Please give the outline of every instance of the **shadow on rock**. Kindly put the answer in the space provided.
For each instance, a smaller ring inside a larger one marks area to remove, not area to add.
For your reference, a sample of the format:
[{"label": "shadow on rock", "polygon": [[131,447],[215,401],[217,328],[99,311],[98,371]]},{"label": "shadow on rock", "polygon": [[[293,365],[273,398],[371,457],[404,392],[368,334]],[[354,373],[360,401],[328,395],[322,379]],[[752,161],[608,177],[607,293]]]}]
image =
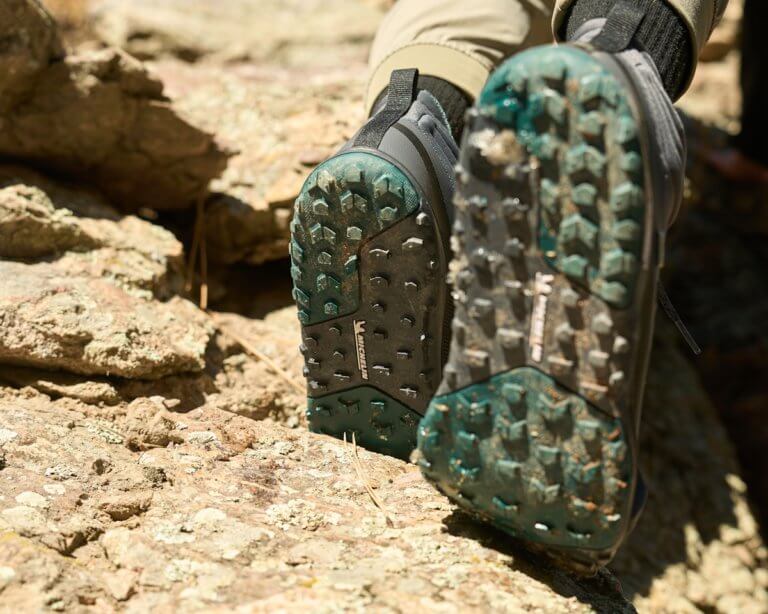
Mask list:
[{"label": "shadow on rock", "polygon": [[[665,598],[655,593],[656,586],[675,584],[690,606],[713,608],[723,596],[735,594],[732,578],[725,570],[742,569],[747,576],[760,567],[761,540],[745,498],[745,490],[730,442],[695,372],[676,345],[675,332],[667,322],[660,322],[651,361],[641,433],[640,467],[650,492],[645,511],[635,531],[629,538],[610,567],[619,579],[627,597],[642,609],[647,598],[653,607]],[[523,571],[534,575],[545,569],[544,581],[561,594],[591,599],[596,590],[593,586],[583,592],[583,583],[554,572],[532,555],[522,552],[512,539],[457,512],[445,520],[447,531],[476,539],[486,546],[514,557],[515,566],[524,565]],[[741,553],[732,547],[736,542],[747,546]]]},{"label": "shadow on rock", "polygon": [[213,136],[194,126],[179,115],[164,95],[162,82],[149,74],[142,63],[118,49],[108,49],[67,56],[63,54],[55,24],[39,5],[25,0],[8,0],[0,10],[0,39],[11,41],[0,49],[0,68],[5,70],[0,108],[4,128],[0,133],[0,156],[30,164],[48,172],[55,172],[86,181],[100,189],[123,210],[186,208],[207,193],[209,182],[224,170],[229,155],[216,144]]},{"label": "shadow on rock", "polygon": [[[616,602],[624,598],[620,584],[613,575],[604,570],[592,578],[581,578],[561,571],[545,558],[525,550],[521,545],[503,532],[481,523],[460,510],[456,510],[443,519],[446,531],[452,535],[475,540],[484,547],[492,549],[508,557],[507,565],[513,570],[521,572],[546,585],[563,597],[577,599],[581,602],[592,607],[595,612],[608,614],[616,611]],[[624,612],[636,612],[635,608],[628,604]]]}]

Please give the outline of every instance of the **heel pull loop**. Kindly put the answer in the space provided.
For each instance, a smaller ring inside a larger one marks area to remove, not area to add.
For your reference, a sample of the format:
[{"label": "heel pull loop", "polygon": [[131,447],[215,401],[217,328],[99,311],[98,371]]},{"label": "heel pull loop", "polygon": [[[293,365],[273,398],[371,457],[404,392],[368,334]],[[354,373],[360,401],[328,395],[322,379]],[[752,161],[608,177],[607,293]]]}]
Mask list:
[{"label": "heel pull loop", "polygon": [[669,319],[674,323],[680,333],[696,356],[701,355],[702,351],[695,339],[683,322],[662,284],[659,281],[658,290],[658,300],[660,305]]},{"label": "heel pull loop", "polygon": [[408,112],[417,95],[417,85],[419,73],[418,69],[400,69],[392,72],[387,92],[385,107],[370,119],[358,135],[354,142],[354,147],[368,147],[378,149],[387,131]]},{"label": "heel pull loop", "polygon": [[645,10],[638,6],[637,0],[618,0],[609,12],[606,22],[598,35],[591,41],[591,45],[596,48],[609,53],[618,53],[629,48],[646,15]]}]

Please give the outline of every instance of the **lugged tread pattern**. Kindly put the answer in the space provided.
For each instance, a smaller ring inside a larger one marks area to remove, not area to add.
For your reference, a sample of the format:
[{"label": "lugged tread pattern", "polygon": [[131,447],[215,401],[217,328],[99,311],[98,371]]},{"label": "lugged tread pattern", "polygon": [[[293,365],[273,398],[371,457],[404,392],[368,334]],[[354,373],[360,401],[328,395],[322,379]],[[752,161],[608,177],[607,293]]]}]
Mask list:
[{"label": "lugged tread pattern", "polygon": [[[358,251],[360,304],[357,310],[348,316],[303,327],[301,351],[304,355],[310,396],[316,397],[362,385],[374,386],[394,399],[423,414],[440,381],[442,362],[445,309],[444,304],[448,297],[448,290],[445,286],[446,258],[436,236],[431,215],[421,209],[373,238]],[[359,333],[364,344],[365,367],[361,368],[358,355],[360,342],[356,338]]]},{"label": "lugged tread pattern", "polygon": [[307,418],[313,432],[327,434],[339,438],[346,437],[351,443],[353,439],[357,444],[380,453],[407,460],[416,445],[416,428],[422,416],[411,409],[371,387],[358,387],[349,391],[308,400]]},{"label": "lugged tread pattern", "polygon": [[[609,560],[627,530],[635,480],[633,440],[644,353],[649,346],[652,312],[646,308],[653,285],[639,264],[651,241],[648,205],[644,192],[646,167],[627,88],[596,59],[582,50],[562,46],[537,48],[514,56],[493,74],[469,118],[457,171],[456,217],[452,236],[455,315],[450,353],[441,385],[424,419],[418,442],[425,476],[465,508],[476,513],[534,547],[541,547],[579,572]],[[581,470],[600,472],[591,496],[573,476]],[[474,407],[486,406],[489,419],[483,428],[473,428]],[[525,392],[518,408],[508,405],[510,385]],[[587,441],[594,431],[602,443],[587,454]],[[519,451],[507,442],[517,439]]]},{"label": "lugged tread pattern", "polygon": [[[304,374],[308,383],[310,429],[350,440],[353,430],[359,443],[374,450],[406,458],[415,445],[417,420],[424,412],[442,376],[449,292],[446,286],[447,254],[430,208],[404,173],[385,159],[369,153],[345,153],[320,165],[310,176],[296,204],[291,246],[294,294],[303,326],[300,350],[305,358]],[[346,407],[360,407],[355,415],[341,410]],[[370,406],[373,402],[386,404],[386,411]]]},{"label": "lugged tread pattern", "polygon": [[359,246],[375,235],[413,213],[419,207],[419,197],[414,187],[401,171],[388,162],[372,154],[356,152],[335,157],[318,166],[309,176],[296,203],[291,229],[290,249],[294,299],[299,307],[299,319],[305,326],[353,313],[359,307]]},{"label": "lugged tread pattern", "polygon": [[[636,289],[644,235],[644,197],[640,187],[632,193],[641,197],[627,209],[633,217],[616,221],[614,193],[631,179],[622,168],[626,143],[637,146],[637,133],[630,142],[615,135],[625,135],[629,102],[615,78],[585,52],[568,48],[532,50],[515,56],[492,76],[471,119],[458,169],[457,216],[453,231],[455,258],[451,266],[455,287],[456,314],[453,330],[453,349],[439,393],[461,388],[501,372],[529,364],[542,369],[607,413],[615,416],[630,394],[628,373],[636,349],[637,305]],[[599,113],[601,142],[589,141],[603,152],[600,175],[571,187],[567,161],[570,153],[586,143],[581,125]],[[582,266],[584,257],[572,250],[585,254],[613,279],[621,279],[621,306],[605,298],[613,283],[597,277],[590,288],[576,272],[598,270]],[[543,236],[541,228],[557,225],[557,237]],[[573,106],[581,100],[591,101],[592,107]],[[624,242],[625,251],[617,249],[617,236]],[[558,143],[551,151],[542,143]],[[541,109],[552,109],[542,120]]]},{"label": "lugged tread pattern", "polygon": [[419,428],[420,465],[425,475],[459,505],[490,520],[516,537],[564,548],[608,549],[618,540],[622,527],[622,517],[628,505],[631,468],[629,451],[620,421],[607,416],[539,371],[526,367],[492,377],[487,381],[435,399]]},{"label": "lugged tread pattern", "polygon": [[531,195],[542,206],[538,227],[539,247],[550,265],[613,307],[626,308],[631,304],[639,267],[644,218],[644,171],[637,126],[628,100],[615,76],[581,50],[563,48],[530,65],[522,58],[506,70],[498,70],[489,81],[479,103],[481,109],[488,109],[500,124],[515,131],[517,141],[535,160],[539,176],[539,192]]}]

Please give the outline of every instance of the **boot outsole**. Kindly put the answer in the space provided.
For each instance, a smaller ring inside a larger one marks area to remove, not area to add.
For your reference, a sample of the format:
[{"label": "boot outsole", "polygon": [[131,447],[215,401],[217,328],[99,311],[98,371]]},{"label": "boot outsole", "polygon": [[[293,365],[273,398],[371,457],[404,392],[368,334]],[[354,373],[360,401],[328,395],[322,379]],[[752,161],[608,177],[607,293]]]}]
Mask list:
[{"label": "boot outsole", "polygon": [[429,206],[413,182],[395,163],[374,153],[355,151],[334,157],[317,167],[307,180],[296,202],[291,244],[293,292],[302,325],[302,347],[309,390],[307,417],[311,430],[340,438],[345,436],[374,451],[407,459],[416,445],[416,428],[441,378],[448,294],[445,283],[447,255]]},{"label": "boot outsole", "polygon": [[456,306],[452,345],[442,384],[419,429],[419,460],[424,476],[461,507],[580,573],[591,573],[610,559],[629,527],[636,473],[627,407],[637,401],[638,362],[646,355],[649,332],[638,324],[647,304],[650,208],[646,200],[645,159],[638,133],[638,122],[626,84],[587,52],[570,47],[545,47],[524,52],[507,61],[491,78],[469,118],[457,173],[453,274]]}]

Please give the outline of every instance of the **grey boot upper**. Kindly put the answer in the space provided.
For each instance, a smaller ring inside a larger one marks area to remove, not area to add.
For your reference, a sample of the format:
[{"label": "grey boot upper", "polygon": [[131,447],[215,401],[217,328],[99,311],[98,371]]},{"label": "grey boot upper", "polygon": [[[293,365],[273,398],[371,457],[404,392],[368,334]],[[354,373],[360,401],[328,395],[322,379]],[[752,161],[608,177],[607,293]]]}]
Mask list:
[{"label": "grey boot upper", "polygon": [[[654,166],[654,173],[658,178],[655,188],[658,198],[656,204],[656,220],[659,231],[665,232],[676,219],[682,201],[684,180],[686,153],[686,141],[682,121],[663,85],[661,78],[650,55],[637,49],[629,48],[611,56],[623,67],[625,74],[631,81],[636,91],[643,123],[649,137],[649,144],[653,151],[653,159],[658,162]],[[606,19],[596,19],[587,22],[579,28],[572,39],[574,43],[589,44],[601,31],[606,22]]]},{"label": "grey boot upper", "polygon": [[[441,203],[449,224],[453,219],[453,196],[455,189],[454,167],[458,158],[458,147],[452,135],[448,120],[442,108],[436,98],[423,89],[418,94],[406,113],[386,130],[376,150],[398,163],[405,171],[409,173],[433,204]],[[344,146],[340,153],[359,147],[358,139],[365,126]],[[386,96],[369,122],[376,121],[376,115],[385,112],[387,101]]]}]

